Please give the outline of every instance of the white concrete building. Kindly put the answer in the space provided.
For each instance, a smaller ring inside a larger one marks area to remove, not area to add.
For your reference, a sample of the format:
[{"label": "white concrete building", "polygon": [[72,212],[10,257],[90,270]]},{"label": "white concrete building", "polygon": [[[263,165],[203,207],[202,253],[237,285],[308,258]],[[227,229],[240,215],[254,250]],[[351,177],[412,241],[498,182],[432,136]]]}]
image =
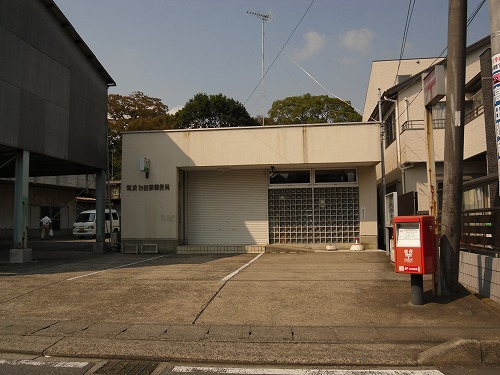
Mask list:
[{"label": "white concrete building", "polygon": [[122,200],[122,246],[125,251],[139,251],[144,244],[157,245],[160,252],[185,251],[221,251],[232,252],[263,251],[265,245],[304,243],[324,248],[326,244],[334,244],[338,247],[349,247],[358,237],[365,248],[377,248],[377,207],[375,166],[380,162],[379,123],[349,123],[184,130],[123,133]]}]

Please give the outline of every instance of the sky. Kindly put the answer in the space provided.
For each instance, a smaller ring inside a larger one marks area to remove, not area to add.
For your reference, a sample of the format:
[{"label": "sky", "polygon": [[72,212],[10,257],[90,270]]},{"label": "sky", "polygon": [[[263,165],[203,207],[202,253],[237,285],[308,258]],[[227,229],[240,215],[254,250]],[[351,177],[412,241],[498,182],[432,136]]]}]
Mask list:
[{"label": "sky", "polygon": [[[161,0],[54,0],[117,84],[109,89],[109,93],[124,95],[137,91],[162,100],[173,114],[198,93],[222,94],[242,103],[253,117],[267,113],[274,101],[306,94],[335,96],[351,102],[356,110],[363,111],[372,62],[379,60],[395,60],[400,58],[408,12],[412,9],[402,58],[438,57],[447,46],[448,0]],[[487,0],[469,26],[467,32],[467,46],[489,35],[489,9]],[[264,63],[266,74],[262,83],[262,20],[247,11],[272,15],[272,20],[264,22]],[[468,0],[468,16],[474,12],[482,0]]]}]

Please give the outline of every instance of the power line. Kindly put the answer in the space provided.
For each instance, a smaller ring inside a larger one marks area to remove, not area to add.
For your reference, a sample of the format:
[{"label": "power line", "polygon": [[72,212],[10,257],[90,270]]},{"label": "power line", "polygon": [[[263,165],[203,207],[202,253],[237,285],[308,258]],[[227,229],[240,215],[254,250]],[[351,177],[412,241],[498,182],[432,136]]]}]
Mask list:
[{"label": "power line", "polygon": [[[468,18],[467,23],[467,27],[471,24],[473,20],[479,12],[486,0],[482,0],[478,5],[476,8]],[[420,90],[415,96],[404,110],[400,113],[399,118],[408,110],[413,103],[423,90],[424,89],[420,89]],[[429,65],[432,66],[437,63],[440,58],[447,52],[447,48],[446,46],[443,50],[435,59],[435,60]],[[415,76],[411,82],[410,84],[413,84],[416,80],[420,80],[422,78],[419,76]],[[378,120],[372,119],[376,121]]]},{"label": "power line", "polygon": [[394,82],[395,85],[397,83],[397,79],[399,72],[401,61],[403,57],[406,44],[407,37],[408,35],[409,25],[410,25],[414,7],[415,5],[415,0],[410,0],[406,18],[405,26],[403,36],[400,53],[398,66]]},{"label": "power line", "polygon": [[[319,86],[329,95],[339,100],[352,107],[358,114],[362,114],[362,112],[356,108],[349,102],[339,97],[331,92],[315,78],[291,57],[284,51],[282,52],[309,77]],[[268,39],[273,45],[277,45],[269,39]],[[336,112],[340,112],[342,111],[338,111]]]},{"label": "power line", "polygon": [[480,4],[478,4],[478,5],[469,18],[467,22],[467,27],[468,27],[479,11],[484,4],[486,0],[482,0]]}]

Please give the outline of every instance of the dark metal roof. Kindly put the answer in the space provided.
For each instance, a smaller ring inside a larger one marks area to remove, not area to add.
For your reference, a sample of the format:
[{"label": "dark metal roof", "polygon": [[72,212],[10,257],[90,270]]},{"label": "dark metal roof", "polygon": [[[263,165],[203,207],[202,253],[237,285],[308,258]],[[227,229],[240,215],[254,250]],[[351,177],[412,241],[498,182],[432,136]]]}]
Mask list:
[{"label": "dark metal roof", "polygon": [[116,86],[115,82],[102,65],[97,58],[90,49],[80,36],[60,9],[53,0],[41,0],[46,6],[55,16],[58,19],[61,26],[70,36],[74,41],[76,45],[80,48],[89,61],[95,68],[99,74],[103,77],[106,82],[108,86]]},{"label": "dark metal roof", "polygon": [[[99,172],[99,169],[89,166],[36,153],[30,153],[29,177],[51,176],[64,175],[94,174]],[[15,177],[15,157],[19,154],[20,150],[19,149],[3,145],[0,145],[0,178],[8,178]]]}]

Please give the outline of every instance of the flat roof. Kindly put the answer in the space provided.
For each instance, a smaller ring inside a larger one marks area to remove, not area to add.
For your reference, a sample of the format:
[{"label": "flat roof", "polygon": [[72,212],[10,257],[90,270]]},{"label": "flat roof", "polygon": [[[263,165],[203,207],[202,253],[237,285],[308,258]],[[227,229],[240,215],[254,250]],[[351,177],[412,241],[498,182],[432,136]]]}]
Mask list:
[{"label": "flat roof", "polygon": [[133,131],[125,131],[120,134],[131,134],[152,133],[175,132],[182,132],[205,131],[242,130],[245,129],[245,130],[286,128],[303,127],[328,126],[346,126],[375,125],[379,122],[342,122],[340,123],[324,123],[302,124],[271,125],[259,126],[243,126],[229,127],[207,128],[178,129],[153,130]]}]

